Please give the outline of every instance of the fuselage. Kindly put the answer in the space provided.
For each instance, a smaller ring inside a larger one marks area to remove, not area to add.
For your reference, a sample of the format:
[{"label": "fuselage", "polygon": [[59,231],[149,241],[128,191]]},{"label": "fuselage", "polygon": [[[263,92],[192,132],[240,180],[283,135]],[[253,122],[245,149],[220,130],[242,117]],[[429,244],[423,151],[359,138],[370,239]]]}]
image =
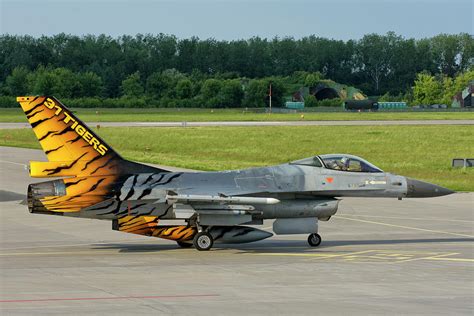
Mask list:
[{"label": "fuselage", "polygon": [[[323,163],[319,166],[309,165],[307,159],[275,166],[216,172],[172,172],[142,173],[120,176],[116,182],[110,185],[109,196],[99,203],[83,209],[79,212],[63,213],[66,215],[91,218],[114,219],[127,215],[139,216],[141,215],[156,216],[163,219],[171,219],[180,218],[180,203],[170,203],[167,197],[170,193],[181,195],[246,197],[244,196],[275,198],[281,202],[275,205],[247,203],[252,208],[253,218],[306,217],[328,218],[337,211],[338,197],[386,197],[397,198],[434,196],[448,194],[452,191],[437,186],[372,168],[370,172],[330,169]],[[190,203],[198,209],[207,207],[206,203]],[[62,180],[55,180],[56,186],[60,188]],[[33,189],[43,184],[33,184]],[[74,185],[70,183],[69,190]],[[40,213],[38,207],[35,212]]]},{"label": "fuselage", "polygon": [[[383,172],[371,173],[340,171],[292,163],[268,167],[218,172],[183,172],[143,173],[120,177],[118,182],[114,183],[110,191],[110,197],[98,204],[85,208],[79,212],[65,213],[65,215],[93,218],[112,219],[127,215],[147,215],[170,219],[177,218],[176,212],[171,209],[166,197],[170,193],[182,195],[221,196],[245,196],[277,198],[281,202],[275,205],[251,205],[258,214],[257,218],[272,218],[298,216],[308,217],[313,216],[326,218],[334,214],[337,209],[337,197],[351,196],[366,197],[394,197],[399,198],[407,196],[407,181],[405,177]],[[55,180],[60,187],[60,180]],[[35,184],[31,186],[36,187],[42,184]]]}]

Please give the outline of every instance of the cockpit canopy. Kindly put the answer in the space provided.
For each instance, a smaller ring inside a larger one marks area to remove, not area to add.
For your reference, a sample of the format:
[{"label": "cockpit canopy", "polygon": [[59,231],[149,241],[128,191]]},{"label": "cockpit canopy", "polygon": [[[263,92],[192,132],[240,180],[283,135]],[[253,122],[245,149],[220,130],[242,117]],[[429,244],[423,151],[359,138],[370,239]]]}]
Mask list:
[{"label": "cockpit canopy", "polygon": [[383,172],[382,170],[365,160],[359,157],[351,155],[343,154],[330,154],[326,155],[315,156],[291,162],[291,164],[304,165],[316,167],[323,167],[328,169],[351,172],[379,173]]}]

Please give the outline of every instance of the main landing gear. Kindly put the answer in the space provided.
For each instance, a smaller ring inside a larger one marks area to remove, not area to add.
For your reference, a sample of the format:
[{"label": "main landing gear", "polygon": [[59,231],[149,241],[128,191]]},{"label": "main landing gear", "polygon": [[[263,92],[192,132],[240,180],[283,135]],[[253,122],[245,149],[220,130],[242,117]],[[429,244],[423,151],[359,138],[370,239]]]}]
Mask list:
[{"label": "main landing gear", "polygon": [[314,247],[318,247],[321,243],[322,240],[320,235],[316,233],[313,233],[309,235],[307,240],[310,246]]},{"label": "main landing gear", "polygon": [[194,236],[193,243],[193,244],[197,250],[202,251],[207,251],[211,249],[214,241],[212,235],[207,232],[203,231],[198,233]]},{"label": "main landing gear", "polygon": [[191,241],[185,242],[181,241],[177,241],[177,243],[180,247],[185,248],[190,248],[194,246],[197,250],[202,251],[207,251],[211,249],[214,241],[212,235],[207,232],[202,231],[196,234],[193,239],[191,243]]}]

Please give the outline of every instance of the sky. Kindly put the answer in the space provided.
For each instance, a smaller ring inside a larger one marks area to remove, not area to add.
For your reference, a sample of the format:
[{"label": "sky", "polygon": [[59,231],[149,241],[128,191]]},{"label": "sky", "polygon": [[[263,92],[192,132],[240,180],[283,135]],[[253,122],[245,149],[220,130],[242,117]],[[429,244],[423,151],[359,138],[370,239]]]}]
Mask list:
[{"label": "sky", "polygon": [[430,37],[441,33],[456,34],[462,32],[473,34],[473,0],[285,0],[155,0],[0,0],[0,34],[41,36],[62,33],[78,35],[103,33],[115,37],[126,34],[130,35],[152,33],[174,34],[179,38],[188,38],[192,36],[222,40],[246,39],[255,36],[267,38],[290,36],[298,39],[313,34],[317,36],[342,40],[358,39],[369,33],[385,34],[390,30],[406,38],[418,38]]}]

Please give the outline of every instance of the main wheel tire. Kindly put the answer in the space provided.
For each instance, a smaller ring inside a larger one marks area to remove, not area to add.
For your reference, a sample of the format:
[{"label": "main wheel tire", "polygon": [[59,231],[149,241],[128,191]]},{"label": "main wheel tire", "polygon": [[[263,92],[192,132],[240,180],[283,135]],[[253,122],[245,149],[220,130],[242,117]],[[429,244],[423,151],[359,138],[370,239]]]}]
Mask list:
[{"label": "main wheel tire", "polygon": [[308,235],[308,240],[307,240],[310,246],[315,247],[319,246],[320,245],[322,240],[320,235],[316,233],[315,233]]},{"label": "main wheel tire", "polygon": [[180,247],[185,248],[189,248],[193,246],[193,243],[189,242],[187,242],[177,241],[177,243]]},{"label": "main wheel tire", "polygon": [[209,233],[205,232],[201,232],[196,234],[193,240],[193,243],[196,249],[200,251],[207,251],[211,249],[213,245],[213,238]]}]

